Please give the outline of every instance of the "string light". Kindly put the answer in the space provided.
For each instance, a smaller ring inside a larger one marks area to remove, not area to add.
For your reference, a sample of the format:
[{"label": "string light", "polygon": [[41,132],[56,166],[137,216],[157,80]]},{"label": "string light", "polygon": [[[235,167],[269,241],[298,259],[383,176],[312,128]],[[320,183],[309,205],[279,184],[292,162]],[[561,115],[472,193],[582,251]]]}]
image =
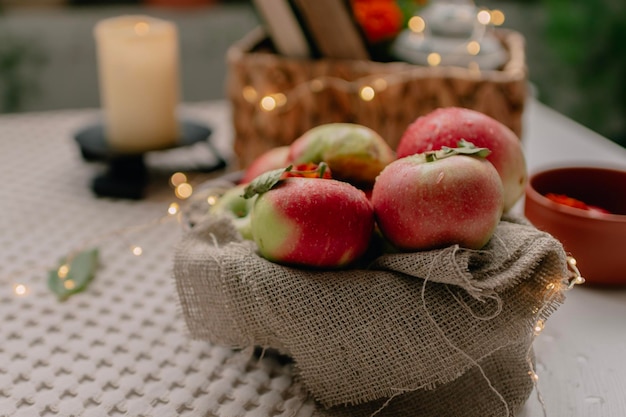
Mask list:
[{"label": "string light", "polygon": [[187,177],[184,173],[178,172],[176,172],[170,176],[170,181],[169,181],[172,186],[175,187],[179,186],[179,185],[187,182]]},{"label": "string light", "polygon": [[271,111],[277,108],[285,105],[287,101],[287,97],[282,93],[275,93],[275,94],[264,96],[259,103],[260,109],[267,111]]},{"label": "string light", "polygon": [[244,99],[250,103],[254,103],[257,101],[258,95],[257,91],[252,87],[251,86],[247,86],[242,89],[242,94]]},{"label": "string light", "polygon": [[[180,204],[177,202],[171,202],[168,206],[165,215],[146,223],[123,228],[112,231],[102,235],[91,238],[78,247],[74,249],[65,257],[65,261],[59,266],[50,267],[49,265],[41,265],[19,271],[18,275],[33,273],[35,270],[45,272],[52,270],[55,271],[57,277],[65,288],[69,290],[76,288],[77,282],[70,278],[71,266],[73,259],[87,248],[110,239],[122,237],[123,235],[148,229],[162,224],[171,219],[181,220],[177,215],[180,213]],[[170,185],[174,188],[174,192],[177,197],[183,199],[189,198],[193,193],[193,188],[185,174],[180,172],[176,172],[170,176],[169,181]],[[24,283],[16,283],[12,285],[12,294],[17,297],[22,297],[26,296],[30,293],[30,289],[28,285]],[[138,245],[130,245],[131,253],[136,256],[141,256],[143,253],[143,248]],[[215,204],[219,196],[213,196],[212,200],[207,201],[210,204]]]},{"label": "string light", "polygon": [[28,287],[26,285],[19,283],[21,284],[15,284],[13,287],[13,293],[17,296],[23,296],[27,295],[28,291]]},{"label": "string light", "polygon": [[362,87],[359,93],[360,98],[364,101],[369,101],[373,100],[376,94],[374,88],[368,85]]},{"label": "string light", "polygon": [[491,23],[492,17],[491,13],[487,10],[482,9],[484,10],[480,10],[477,14],[476,17],[479,23],[486,26],[487,25]]},{"label": "string light", "polygon": [[180,207],[178,203],[174,202],[172,202],[169,206],[167,211],[169,215],[175,215],[179,213]]},{"label": "string light", "polygon": [[[544,304],[542,308],[534,307],[531,312],[537,317],[542,317],[545,310],[549,306],[548,300],[552,299],[555,291],[571,290],[576,285],[584,284],[585,280],[581,275],[577,267],[577,262],[575,258],[567,255],[566,264],[568,268],[568,276],[562,278],[559,283],[553,282],[548,283],[545,287],[547,291],[544,295]],[[548,415],[545,404],[538,385],[539,376],[535,371],[532,353],[531,354],[532,342],[526,357],[526,361],[529,369],[528,374],[535,388],[537,398],[542,407],[544,417]],[[533,339],[541,334],[545,327],[545,320],[542,318],[538,318],[533,327]]]},{"label": "string light", "polygon": [[573,286],[582,284],[586,281],[582,276],[577,266],[577,262],[575,258],[569,256],[567,259],[567,264],[570,270],[570,280],[568,285],[568,289],[571,289]]},{"label": "string light", "polygon": [[[370,102],[374,100],[378,93],[386,89],[388,85],[404,83],[422,72],[418,70],[407,70],[407,71],[383,75],[377,75],[373,81],[371,76],[366,76],[352,81],[348,81],[339,77],[321,76],[297,85],[289,91],[283,92],[274,92],[262,94],[251,85],[244,86],[241,91],[241,95],[246,102],[257,106],[266,113],[274,112],[280,109],[287,110],[296,102],[298,97],[302,94],[318,93],[328,88],[333,88],[348,92],[356,93],[363,102]],[[505,14],[500,10],[481,9],[476,14],[476,21],[480,24],[472,39],[462,45],[469,54],[475,56],[479,55],[482,49],[480,39],[484,36],[486,27],[490,25],[497,26],[502,25],[505,20]],[[416,15],[410,18],[407,23],[407,28],[415,34],[423,34],[427,29],[427,24],[423,17]],[[434,51],[427,55],[427,64],[432,67],[440,66],[443,58],[440,53]],[[472,75],[479,76],[481,71],[479,64],[474,61],[470,61],[467,68]]]},{"label": "string light", "polygon": [[433,52],[429,54],[427,58],[427,61],[430,66],[438,66],[441,62],[441,56],[439,53]]},{"label": "string light", "polygon": [[[318,93],[326,89],[336,89],[350,93],[354,93],[364,102],[370,102],[376,99],[377,95],[391,85],[400,84],[423,75],[422,69],[410,69],[405,71],[399,71],[392,74],[379,75],[369,75],[350,81],[339,77],[327,76],[320,76],[299,84],[287,91],[262,93],[251,85],[244,85],[241,90],[241,96],[248,103],[257,106],[265,113],[272,113],[280,110],[286,111],[295,104],[300,96],[305,96],[311,93]],[[485,28],[490,25],[498,26],[504,23],[505,19],[504,13],[499,10],[480,9],[475,16],[480,25],[475,35],[462,46],[470,55],[476,56],[480,54],[482,48],[480,40],[485,35]],[[407,28],[416,35],[423,35],[427,29],[427,24],[423,17],[416,15],[410,18],[407,23]],[[440,53],[433,51],[427,57],[427,64],[432,67],[437,67],[441,65],[443,57]],[[482,73],[478,62],[473,61],[468,64],[467,68],[471,75],[478,76]]]},{"label": "string light", "polygon": [[193,187],[188,183],[183,183],[176,186],[175,190],[175,194],[177,198],[182,199],[188,199],[193,193]]},{"label": "string light", "polygon": [[69,265],[66,263],[65,263],[59,267],[57,271],[57,275],[60,279],[64,279],[68,276],[69,272]]},{"label": "string light", "polygon": [[467,43],[466,48],[467,52],[471,55],[478,55],[480,52],[481,46],[479,42],[475,41],[471,41]]},{"label": "string light", "polygon": [[490,11],[491,17],[490,22],[495,26],[500,26],[504,24],[505,20],[505,15],[501,10],[495,9]]},{"label": "string light", "polygon": [[209,206],[212,206],[216,204],[219,198],[218,196],[214,195],[209,195],[207,198],[207,202]]},{"label": "string light", "polygon": [[384,78],[376,78],[373,82],[373,84],[372,84],[376,91],[383,91],[387,88],[388,84],[386,79]]},{"label": "string light", "polygon": [[414,16],[409,19],[409,20],[407,24],[408,27],[412,32],[417,33],[423,33],[426,27],[426,23],[422,17],[418,16]]}]

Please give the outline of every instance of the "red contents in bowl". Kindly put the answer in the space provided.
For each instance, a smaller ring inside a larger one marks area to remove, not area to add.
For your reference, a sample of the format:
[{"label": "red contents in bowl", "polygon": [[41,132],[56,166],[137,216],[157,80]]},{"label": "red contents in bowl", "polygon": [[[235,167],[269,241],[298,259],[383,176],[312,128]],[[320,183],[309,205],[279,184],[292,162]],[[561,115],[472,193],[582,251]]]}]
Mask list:
[{"label": "red contents in bowl", "polygon": [[576,208],[605,214],[611,214],[609,211],[603,208],[587,204],[577,199],[570,197],[566,195],[553,193],[546,193],[545,197],[557,203]]}]

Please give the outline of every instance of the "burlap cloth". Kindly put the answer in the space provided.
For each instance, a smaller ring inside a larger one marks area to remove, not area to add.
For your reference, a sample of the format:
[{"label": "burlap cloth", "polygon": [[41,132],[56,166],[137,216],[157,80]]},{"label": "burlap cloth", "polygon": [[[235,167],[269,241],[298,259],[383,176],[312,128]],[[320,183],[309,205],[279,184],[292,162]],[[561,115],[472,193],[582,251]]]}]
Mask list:
[{"label": "burlap cloth", "polygon": [[314,271],[278,265],[258,256],[253,242],[242,240],[227,218],[205,215],[206,207],[191,204],[186,218],[193,223],[175,250],[174,274],[183,314],[192,337],[237,348],[257,346],[275,349],[293,359],[297,376],[320,405],[315,414],[319,416],[488,416],[501,417],[517,413],[533,389],[532,375],[534,328],[538,320],[545,320],[564,298],[567,273],[566,255],[560,243],[551,236],[538,230],[522,219],[503,218],[487,247],[479,251],[453,247],[425,252],[383,255],[374,260],[368,268],[337,271]]}]

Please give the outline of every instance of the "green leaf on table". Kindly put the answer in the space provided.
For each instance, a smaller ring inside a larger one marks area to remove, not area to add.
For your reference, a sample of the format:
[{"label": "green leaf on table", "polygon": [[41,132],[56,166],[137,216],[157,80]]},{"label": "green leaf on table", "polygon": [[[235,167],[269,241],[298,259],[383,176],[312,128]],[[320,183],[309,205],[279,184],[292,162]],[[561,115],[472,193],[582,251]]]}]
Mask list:
[{"label": "green leaf on table", "polygon": [[94,277],[98,264],[98,249],[94,248],[79,252],[68,259],[62,259],[57,268],[49,271],[48,278],[48,287],[57,296],[60,301],[64,301],[72,295],[84,291],[88,286]]}]

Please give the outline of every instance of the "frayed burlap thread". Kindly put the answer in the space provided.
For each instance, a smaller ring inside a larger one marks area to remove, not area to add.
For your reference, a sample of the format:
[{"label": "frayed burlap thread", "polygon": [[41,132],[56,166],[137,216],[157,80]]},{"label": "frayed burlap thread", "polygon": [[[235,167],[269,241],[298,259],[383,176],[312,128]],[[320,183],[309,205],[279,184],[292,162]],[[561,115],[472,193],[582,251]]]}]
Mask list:
[{"label": "frayed burlap thread", "polygon": [[291,357],[298,377],[320,405],[317,416],[487,416],[500,417],[516,413],[529,396],[534,385],[529,375],[529,356],[532,352],[533,328],[538,320],[545,320],[563,299],[567,272],[566,256],[560,243],[521,219],[507,218],[502,220],[489,244],[481,250],[468,250],[455,246],[433,251],[384,255],[374,260],[368,268],[333,271],[308,270],[275,264],[260,257],[253,242],[243,241],[226,217],[201,216],[176,248],[174,273],[183,313],[192,337],[237,348],[256,346],[275,349]]}]

